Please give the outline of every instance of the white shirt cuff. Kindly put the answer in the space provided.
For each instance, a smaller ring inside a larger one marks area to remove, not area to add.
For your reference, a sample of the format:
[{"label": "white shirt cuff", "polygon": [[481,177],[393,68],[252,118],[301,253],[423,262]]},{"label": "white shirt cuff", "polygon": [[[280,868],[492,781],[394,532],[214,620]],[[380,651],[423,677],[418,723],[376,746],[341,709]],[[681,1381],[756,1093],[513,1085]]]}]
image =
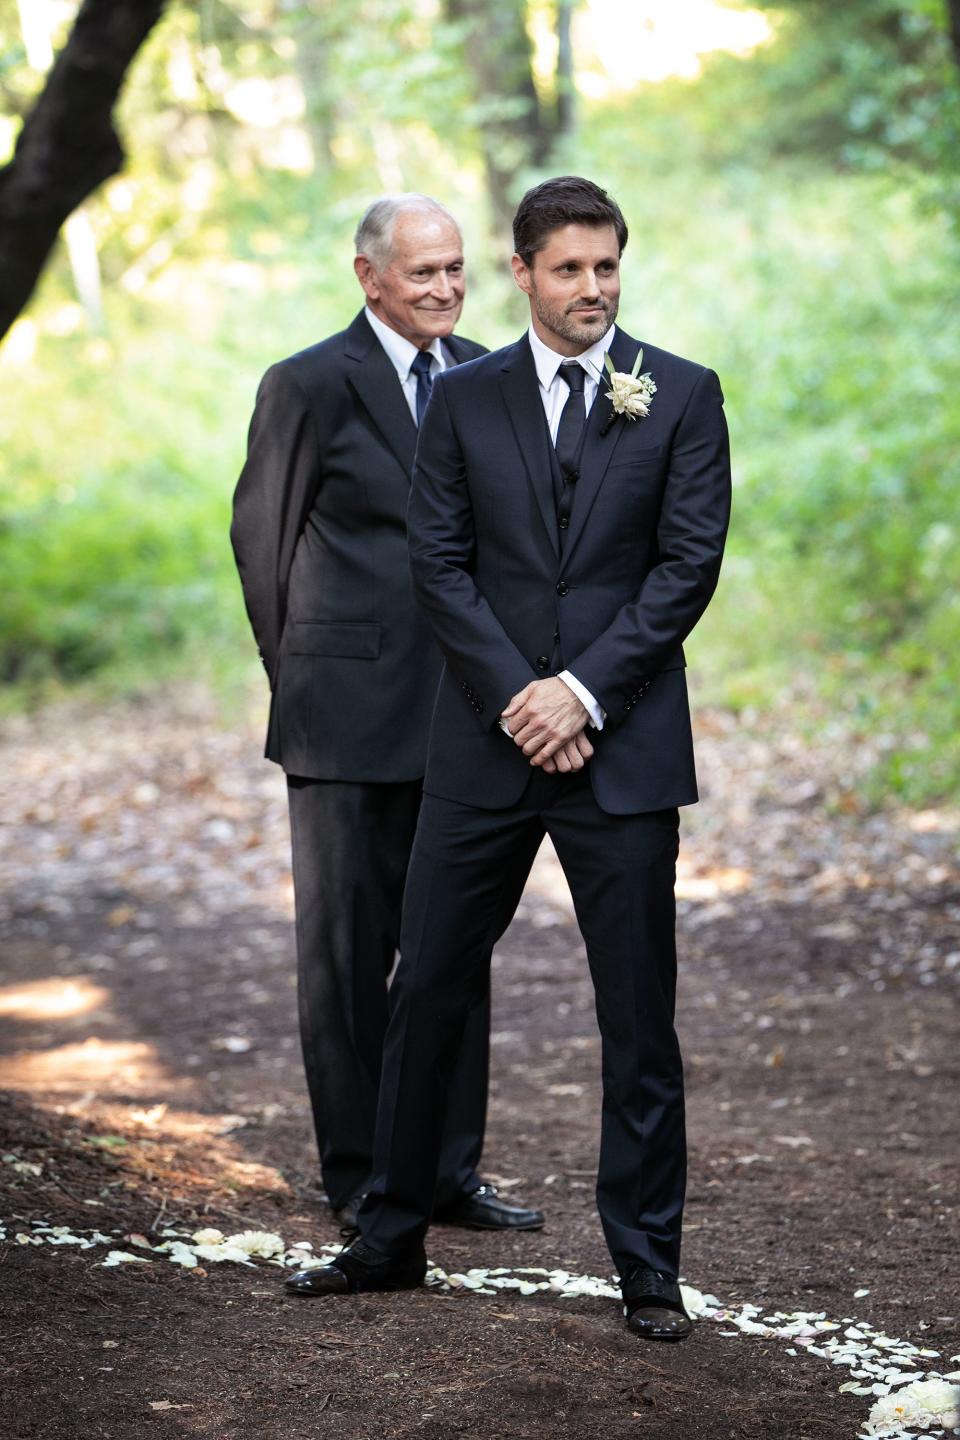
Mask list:
[{"label": "white shirt cuff", "polygon": [[569,671],[565,670],[558,674],[558,678],[568,686],[588,711],[591,723],[596,730],[603,730],[606,713],[592,694]]}]

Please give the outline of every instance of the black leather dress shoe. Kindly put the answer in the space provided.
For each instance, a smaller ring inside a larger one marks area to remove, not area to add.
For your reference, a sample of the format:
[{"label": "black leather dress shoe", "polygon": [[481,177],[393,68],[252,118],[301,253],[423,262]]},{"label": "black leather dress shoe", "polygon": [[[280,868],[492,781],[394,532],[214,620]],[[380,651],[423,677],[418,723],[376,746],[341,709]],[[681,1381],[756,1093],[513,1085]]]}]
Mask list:
[{"label": "black leather dress shoe", "polygon": [[645,1339],[671,1342],[684,1339],[691,1333],[692,1323],[684,1308],[678,1283],[675,1279],[640,1263],[629,1269],[621,1284],[628,1329]]},{"label": "black leather dress shoe", "polygon": [[413,1255],[399,1258],[389,1257],[357,1238],[327,1265],[297,1272],[285,1281],[286,1292],[296,1295],[311,1297],[374,1291],[393,1291],[416,1288],[423,1283],[426,1272],[426,1257],[422,1248]]},{"label": "black leather dress shoe", "polygon": [[543,1211],[511,1205],[499,1198],[495,1187],[489,1184],[482,1184],[476,1191],[461,1197],[452,1204],[434,1215],[434,1222],[481,1230],[510,1230],[529,1231],[541,1229],[546,1221]]}]

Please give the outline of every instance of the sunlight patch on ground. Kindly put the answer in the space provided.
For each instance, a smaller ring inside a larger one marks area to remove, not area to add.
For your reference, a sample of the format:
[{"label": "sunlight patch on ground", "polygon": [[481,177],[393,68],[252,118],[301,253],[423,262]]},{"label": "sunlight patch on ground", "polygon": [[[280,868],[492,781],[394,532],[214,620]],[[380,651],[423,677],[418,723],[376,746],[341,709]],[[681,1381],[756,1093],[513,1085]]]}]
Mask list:
[{"label": "sunlight patch on ground", "polygon": [[960,830],[960,816],[957,812],[944,809],[926,809],[919,811],[905,813],[907,827],[915,833],[927,834],[932,833],[950,834]]},{"label": "sunlight patch on ground", "polygon": [[689,900],[713,900],[725,895],[742,893],[751,887],[752,877],[748,871],[736,867],[711,869],[701,873],[695,873],[690,863],[681,857],[678,866],[678,875],[675,891],[678,899]]},{"label": "sunlight patch on ground", "polygon": [[15,1090],[68,1091],[105,1084],[122,1087],[127,1090],[154,1090],[167,1084],[168,1078],[151,1045],[130,1041],[103,1041],[96,1037],[90,1037],[84,1041],[40,1051],[28,1050],[0,1059],[0,1087]]},{"label": "sunlight patch on ground", "polygon": [[[534,924],[556,923],[573,917],[573,904],[566,878],[551,842],[547,837],[540,849],[528,882],[524,902],[519,912],[521,918],[531,919]],[[705,901],[742,893],[751,887],[754,879],[749,871],[736,867],[700,869],[682,854],[678,864],[676,895],[679,900]],[[552,921],[549,911],[543,915],[537,908],[537,900],[555,908]]]},{"label": "sunlight patch on ground", "polygon": [[106,1006],[110,999],[110,991],[86,976],[76,976],[66,980],[54,978],[0,987],[0,1015],[26,1021],[41,1021],[78,1016]]}]

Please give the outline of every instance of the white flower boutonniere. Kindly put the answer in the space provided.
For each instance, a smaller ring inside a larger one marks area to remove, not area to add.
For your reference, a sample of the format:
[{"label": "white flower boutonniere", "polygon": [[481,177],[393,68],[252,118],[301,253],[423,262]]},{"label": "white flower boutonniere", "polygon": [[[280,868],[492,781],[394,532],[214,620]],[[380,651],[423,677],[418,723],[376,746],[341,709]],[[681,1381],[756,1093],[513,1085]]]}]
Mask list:
[{"label": "white flower boutonniere", "polygon": [[639,373],[644,351],[640,348],[630,373],[616,371],[608,352],[604,357],[604,364],[609,378],[610,388],[606,393],[612,404],[612,412],[601,433],[606,433],[616,416],[622,415],[631,421],[649,416],[652,399],[658,389],[649,372]]}]

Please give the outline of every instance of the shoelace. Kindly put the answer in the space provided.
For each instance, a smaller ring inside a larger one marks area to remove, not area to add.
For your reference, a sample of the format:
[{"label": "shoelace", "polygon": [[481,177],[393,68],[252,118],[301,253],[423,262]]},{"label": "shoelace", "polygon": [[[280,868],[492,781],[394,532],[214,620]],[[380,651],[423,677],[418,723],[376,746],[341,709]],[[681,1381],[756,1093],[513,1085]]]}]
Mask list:
[{"label": "shoelace", "polygon": [[622,1287],[625,1298],[632,1300],[638,1296],[672,1300],[676,1282],[663,1274],[641,1264],[630,1267],[624,1278]]}]

